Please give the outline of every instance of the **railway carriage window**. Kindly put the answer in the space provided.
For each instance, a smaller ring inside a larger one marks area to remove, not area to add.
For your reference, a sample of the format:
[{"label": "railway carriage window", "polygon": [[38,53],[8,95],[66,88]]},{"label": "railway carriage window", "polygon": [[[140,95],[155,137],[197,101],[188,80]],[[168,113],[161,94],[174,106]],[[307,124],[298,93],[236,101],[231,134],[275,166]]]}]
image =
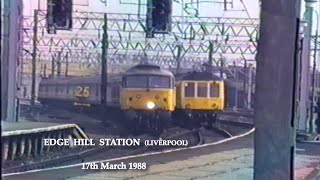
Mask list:
[{"label": "railway carriage window", "polygon": [[147,88],[148,82],[147,76],[140,76],[136,75],[138,76],[127,76],[126,79],[126,86],[124,87],[131,88]]},{"label": "railway carriage window", "polygon": [[200,97],[207,97],[208,88],[208,84],[206,83],[198,83],[197,89],[198,87],[197,91],[198,89],[197,93],[197,96]]},{"label": "railway carriage window", "polygon": [[149,79],[149,87],[152,88],[170,88],[171,84],[170,83],[170,77],[164,76],[150,76]]},{"label": "railway carriage window", "polygon": [[219,97],[219,84],[214,83],[210,83],[210,97]]},{"label": "railway carriage window", "polygon": [[184,90],[185,97],[194,97],[195,95],[195,83],[191,82],[186,82],[184,85],[185,89]]}]

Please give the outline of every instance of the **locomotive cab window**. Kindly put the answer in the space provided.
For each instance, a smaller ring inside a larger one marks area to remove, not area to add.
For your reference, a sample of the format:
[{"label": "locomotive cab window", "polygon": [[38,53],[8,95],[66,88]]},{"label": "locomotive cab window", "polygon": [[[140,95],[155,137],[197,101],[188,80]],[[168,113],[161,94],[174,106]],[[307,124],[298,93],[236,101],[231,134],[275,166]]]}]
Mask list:
[{"label": "locomotive cab window", "polygon": [[195,97],[195,83],[191,82],[185,82],[184,85],[184,93],[185,97]]},{"label": "locomotive cab window", "polygon": [[149,76],[149,86],[147,87],[152,88],[171,88],[170,77],[166,76]]},{"label": "locomotive cab window", "polygon": [[214,98],[219,97],[219,84],[217,83],[210,83],[210,97]]},{"label": "locomotive cab window", "polygon": [[124,78],[124,87],[129,88],[174,88],[172,87],[171,78],[168,76],[148,75],[147,75],[132,75]]},{"label": "locomotive cab window", "polygon": [[148,84],[148,81],[147,76],[137,75],[133,75],[131,76],[127,76],[125,79],[125,87],[128,88],[147,88]]},{"label": "locomotive cab window", "polygon": [[207,88],[208,84],[206,82],[202,83],[204,82],[199,82],[197,85],[197,96],[200,97],[207,97],[208,87]]}]

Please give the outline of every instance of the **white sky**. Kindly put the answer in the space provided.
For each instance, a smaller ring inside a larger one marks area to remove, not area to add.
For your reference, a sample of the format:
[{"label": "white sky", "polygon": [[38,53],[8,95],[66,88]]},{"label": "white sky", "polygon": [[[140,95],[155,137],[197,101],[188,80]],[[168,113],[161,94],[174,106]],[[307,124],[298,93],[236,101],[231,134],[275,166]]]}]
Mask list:
[{"label": "white sky", "polygon": [[[186,12],[182,11],[182,7],[193,2],[212,2],[210,3],[200,3],[199,8],[200,16],[215,17],[233,17],[246,18],[249,16],[253,18],[259,18],[260,9],[259,6],[259,0],[226,0],[229,2],[233,2],[233,9],[229,4],[228,11],[223,11],[223,4],[213,2],[222,2],[225,0],[173,0],[173,15],[186,15]],[[92,12],[98,12],[121,13],[132,13],[134,14],[138,12],[138,5],[127,4],[130,3],[136,4],[140,1],[145,4],[147,0],[73,0],[74,6],[74,10]],[[41,9],[46,9],[47,4],[47,0],[23,0],[24,6],[24,15],[32,15],[34,9],[38,9],[38,5]],[[316,6],[316,11],[318,11],[314,13],[320,15],[320,5],[319,0]],[[301,16],[305,10],[305,4],[304,0],[300,0],[302,1]],[[141,12],[145,14],[146,7],[141,5]],[[315,25],[319,21],[320,17],[318,19],[315,15],[314,20]],[[243,11],[247,8],[247,12]],[[320,21],[318,24],[320,25]]]},{"label": "white sky", "polygon": [[[233,2],[233,9],[229,3],[228,9],[231,11],[223,11],[223,4],[216,2],[224,2],[221,0],[207,0],[199,5],[200,16],[219,17],[248,17],[248,16],[243,10],[245,9],[244,5],[247,7],[249,14],[252,18],[259,18],[259,9],[258,0],[242,0],[242,4],[240,0],[228,0],[229,2]],[[138,3],[139,0],[77,0],[73,0],[74,4],[74,10],[82,11],[97,12],[122,13],[131,13],[136,14],[138,11],[137,5],[127,4],[125,3]],[[47,4],[47,0],[23,0],[24,4],[24,15],[31,15],[34,9],[38,9],[39,4],[41,9],[45,9]],[[186,12],[182,12],[182,7],[187,5],[193,2],[199,1],[200,2],[205,0],[203,0],[174,0],[178,2],[173,2],[173,15],[186,15]],[[141,12],[146,11],[146,7],[141,5]],[[147,0],[140,0],[142,3],[146,3]],[[105,5],[104,1],[106,1],[108,5]],[[209,1],[211,3],[205,3]],[[193,5],[196,6],[196,4]]]}]

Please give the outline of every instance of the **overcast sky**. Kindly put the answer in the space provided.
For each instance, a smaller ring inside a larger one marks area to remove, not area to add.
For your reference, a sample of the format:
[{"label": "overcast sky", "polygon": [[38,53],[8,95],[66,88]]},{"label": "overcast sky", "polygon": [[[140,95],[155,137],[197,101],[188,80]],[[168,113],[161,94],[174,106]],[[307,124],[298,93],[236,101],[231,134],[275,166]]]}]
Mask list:
[{"label": "overcast sky", "polygon": [[[190,7],[190,3],[200,1],[198,8],[199,12],[199,16],[206,17],[230,17],[249,18],[247,17],[255,18],[259,18],[260,13],[259,0],[227,0],[227,2],[233,2],[233,7],[228,3],[228,10],[224,12],[224,7],[222,3],[217,2],[224,2],[224,0],[173,0],[173,15],[178,16],[183,15],[183,16],[187,15],[187,10],[183,10],[186,5]],[[74,11],[99,12],[120,13],[129,13],[134,14],[138,13],[138,7],[137,2],[144,4],[148,1],[146,0],[73,0],[74,6]],[[39,5],[41,9],[46,9],[47,5],[47,0],[23,0],[24,4],[24,15],[29,16],[33,15],[33,10],[38,8]],[[316,24],[320,25],[320,17],[315,14],[320,14],[320,3],[318,3],[315,10],[318,11],[313,14],[315,15],[313,20],[315,25],[314,28],[316,28]],[[142,5],[140,8],[142,15],[146,13],[146,6]],[[302,4],[301,13],[301,17],[305,10],[304,6],[305,6],[304,0],[301,0]],[[192,6],[197,7],[196,2]],[[192,13],[192,9],[188,11]]]},{"label": "overcast sky", "polygon": [[[217,2],[224,2],[221,0],[199,0],[199,7],[196,3],[190,4],[193,2],[197,2],[198,0],[173,0],[173,15],[187,15],[188,12],[192,13],[192,5],[199,10],[199,16],[216,17],[246,17],[259,18],[259,9],[258,0],[242,0],[242,2],[239,0],[228,0],[229,2],[233,2],[233,7],[228,3],[228,10],[224,12],[224,8],[223,4]],[[99,12],[126,13],[130,13],[134,14],[138,12],[138,8],[137,3],[139,0],[73,0],[74,5],[73,9],[80,11]],[[24,15],[31,15],[34,9],[37,9],[40,4],[40,9],[46,9],[47,4],[46,0],[23,0],[24,4]],[[141,8],[141,12],[145,14],[146,6],[142,5]],[[143,5],[144,4],[145,4],[147,0],[140,0]],[[182,9],[187,6],[191,9],[185,10]],[[108,3],[102,3],[106,1]],[[247,9],[247,14],[245,9]]]}]

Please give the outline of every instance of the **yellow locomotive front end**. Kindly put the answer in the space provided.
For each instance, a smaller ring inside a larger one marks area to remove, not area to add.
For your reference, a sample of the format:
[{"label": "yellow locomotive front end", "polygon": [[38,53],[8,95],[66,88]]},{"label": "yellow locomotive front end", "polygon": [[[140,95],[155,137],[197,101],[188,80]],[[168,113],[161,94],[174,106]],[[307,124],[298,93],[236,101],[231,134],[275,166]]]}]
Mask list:
[{"label": "yellow locomotive front end", "polygon": [[177,103],[176,108],[175,119],[178,119],[180,124],[189,126],[193,127],[205,122],[207,125],[211,125],[216,119],[218,112],[223,110],[225,105],[225,96],[224,81],[218,77],[212,74],[205,72],[194,72],[185,75],[181,79],[177,81],[176,86],[177,93],[176,98]]},{"label": "yellow locomotive front end", "polygon": [[175,93],[173,89],[153,89],[148,91],[148,90],[141,88],[131,88],[129,89],[123,88],[121,92],[121,108],[124,110],[144,110],[148,111],[159,110],[168,111],[170,112],[174,110],[175,104],[174,100],[175,98]]},{"label": "yellow locomotive front end", "polygon": [[123,74],[122,87],[120,93],[120,102],[121,108],[123,112],[128,125],[135,125],[135,130],[139,130],[150,129],[157,131],[161,131],[171,119],[171,112],[174,111],[176,102],[175,101],[174,78],[173,74],[170,72],[162,69],[158,66],[152,65],[138,65],[125,72],[124,76]]}]

